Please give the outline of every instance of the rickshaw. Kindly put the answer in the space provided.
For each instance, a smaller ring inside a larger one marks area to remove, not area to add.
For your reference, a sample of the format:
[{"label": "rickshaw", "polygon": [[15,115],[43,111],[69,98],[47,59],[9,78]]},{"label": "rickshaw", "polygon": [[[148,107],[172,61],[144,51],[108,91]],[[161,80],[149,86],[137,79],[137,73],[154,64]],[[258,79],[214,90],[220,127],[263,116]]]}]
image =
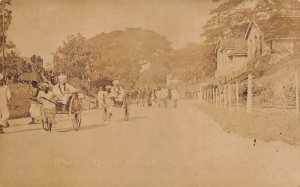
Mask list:
[{"label": "rickshaw", "polygon": [[75,92],[70,96],[69,100],[66,105],[67,110],[64,111],[63,108],[66,106],[59,101],[53,101],[43,97],[42,98],[56,105],[56,110],[52,111],[50,111],[42,110],[42,117],[43,115],[42,125],[43,129],[47,131],[51,131],[53,121],[52,121],[56,114],[68,114],[72,116],[72,124],[75,131],[77,131],[80,129],[82,118],[82,109],[83,111],[82,102],[83,94],[80,92]]},{"label": "rickshaw", "polygon": [[[114,99],[114,107],[124,108],[122,109],[124,109],[123,114],[124,114],[123,116],[125,121],[128,121],[129,119],[129,107],[131,103],[131,97],[129,92],[127,91],[126,90],[123,100],[120,102],[119,102]],[[104,98],[103,111],[103,120],[106,121],[108,120],[108,114],[107,105],[105,104],[105,100]]]}]

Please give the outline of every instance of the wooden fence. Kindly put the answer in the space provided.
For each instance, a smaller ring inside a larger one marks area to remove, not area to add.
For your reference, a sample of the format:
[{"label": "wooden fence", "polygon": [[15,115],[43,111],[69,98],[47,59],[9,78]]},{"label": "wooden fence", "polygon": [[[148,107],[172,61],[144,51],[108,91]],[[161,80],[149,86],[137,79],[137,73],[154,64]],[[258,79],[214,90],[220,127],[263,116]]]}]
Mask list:
[{"label": "wooden fence", "polygon": [[[255,80],[252,74],[248,74],[248,77],[246,82],[246,86],[244,91],[246,94],[245,99],[241,100],[240,96],[241,90],[240,91],[241,86],[241,82],[236,81],[235,83],[228,83],[223,85],[208,87],[200,89],[198,99],[199,102],[208,104],[212,107],[227,107],[231,112],[235,107],[236,111],[240,109],[241,105],[246,108],[247,113],[250,113],[253,109],[254,104],[253,101],[253,85]],[[292,100],[293,104],[293,110],[295,110],[298,114],[299,112],[299,89],[298,72],[295,72],[294,85],[295,89],[295,93],[293,92],[294,96],[292,97],[296,98]],[[242,83],[245,84],[245,82]]]}]

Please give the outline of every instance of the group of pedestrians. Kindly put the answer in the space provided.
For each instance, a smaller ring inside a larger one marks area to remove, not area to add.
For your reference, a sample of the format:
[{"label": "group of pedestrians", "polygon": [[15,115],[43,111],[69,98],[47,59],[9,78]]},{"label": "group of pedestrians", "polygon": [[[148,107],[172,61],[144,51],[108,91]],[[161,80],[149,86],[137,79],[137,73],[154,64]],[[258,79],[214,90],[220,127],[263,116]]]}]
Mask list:
[{"label": "group of pedestrians", "polygon": [[146,106],[151,107],[156,105],[158,107],[162,107],[166,108],[170,105],[175,108],[176,108],[178,103],[179,95],[178,91],[174,88],[163,88],[159,87],[150,89],[152,88],[145,89],[147,88],[141,88],[134,91],[132,95],[137,105],[145,107]]}]

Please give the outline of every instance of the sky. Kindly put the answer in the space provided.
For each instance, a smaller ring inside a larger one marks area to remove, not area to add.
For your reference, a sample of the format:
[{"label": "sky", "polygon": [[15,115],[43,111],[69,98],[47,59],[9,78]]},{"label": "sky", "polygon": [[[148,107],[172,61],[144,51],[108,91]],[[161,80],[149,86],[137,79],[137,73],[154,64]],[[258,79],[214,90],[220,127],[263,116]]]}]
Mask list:
[{"label": "sky", "polygon": [[10,40],[14,42],[22,56],[40,55],[46,63],[52,61],[52,55],[65,39],[68,35],[80,33],[87,38],[89,38],[101,32],[109,32],[114,30],[134,27],[138,27],[152,30],[164,36],[171,41],[174,48],[182,47],[188,42],[201,42],[205,39],[200,36],[203,27],[209,15],[209,11],[216,5],[210,0],[12,0],[11,8],[13,12],[13,18],[12,23],[7,34]]}]

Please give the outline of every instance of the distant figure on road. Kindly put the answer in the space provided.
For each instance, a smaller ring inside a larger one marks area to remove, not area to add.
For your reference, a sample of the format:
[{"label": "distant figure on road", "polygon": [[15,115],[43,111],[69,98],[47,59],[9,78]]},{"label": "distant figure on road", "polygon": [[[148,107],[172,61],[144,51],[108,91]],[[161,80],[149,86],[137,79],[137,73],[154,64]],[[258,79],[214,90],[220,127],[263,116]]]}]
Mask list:
[{"label": "distant figure on road", "polygon": [[101,88],[103,87],[99,87],[99,90],[97,96],[98,108],[102,109],[103,108],[104,100],[105,96],[107,95],[107,91],[105,91]]},{"label": "distant figure on road", "polygon": [[176,107],[177,109],[178,100],[180,97],[178,92],[174,87],[171,91],[171,101],[175,109]]},{"label": "distant figure on road", "polygon": [[157,92],[158,103],[158,107],[161,107],[162,106],[166,108],[167,107],[168,97],[169,93],[168,95],[168,89],[166,88],[164,88],[160,90]]},{"label": "distant figure on road", "polygon": [[12,102],[11,101],[12,97],[11,98],[11,93],[9,87],[5,84],[4,75],[2,74],[0,74],[0,134],[4,134],[3,127],[9,127],[9,125],[7,121],[9,117],[8,101]]},{"label": "distant figure on road", "polygon": [[104,88],[106,88],[107,94],[106,96],[105,94],[104,100],[104,104],[107,110],[108,116],[108,117],[109,122],[111,118],[113,113],[114,105],[114,99],[115,95],[112,91],[112,86],[108,85]]},{"label": "distant figure on road", "polygon": [[138,102],[139,104],[137,105],[144,106],[145,106],[145,100],[146,92],[144,88],[143,88],[139,90],[138,98]]}]

